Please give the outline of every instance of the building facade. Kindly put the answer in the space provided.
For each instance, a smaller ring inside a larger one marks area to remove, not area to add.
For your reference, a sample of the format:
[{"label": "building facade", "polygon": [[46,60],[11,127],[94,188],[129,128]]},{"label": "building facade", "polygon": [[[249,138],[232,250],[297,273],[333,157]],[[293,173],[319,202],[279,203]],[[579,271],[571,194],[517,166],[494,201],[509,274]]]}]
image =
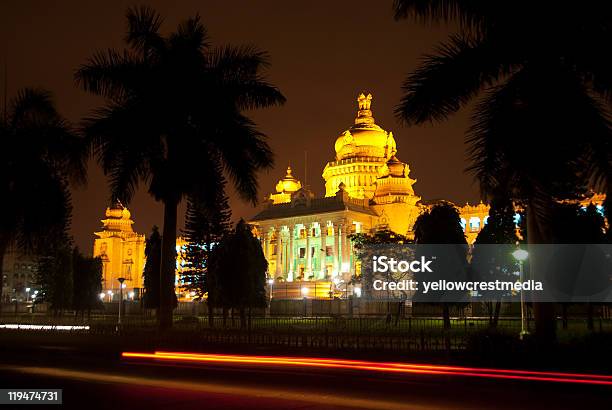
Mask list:
[{"label": "building facade", "polygon": [[16,301],[21,302],[29,301],[35,298],[34,289],[36,282],[36,276],[38,265],[38,259],[36,255],[31,254],[20,251],[16,246],[10,246],[4,256],[2,270],[2,299],[1,303],[7,303]]},{"label": "building facade", "polygon": [[119,279],[123,277],[125,286],[123,290],[124,298],[130,297],[138,300],[143,286],[143,272],[145,264],[145,235],[134,232],[133,227],[134,222],[128,209],[119,203],[107,208],[105,214],[106,218],[101,220],[103,227],[101,231],[95,233],[96,237],[94,241],[93,256],[102,258],[102,289],[106,295],[104,301],[113,301],[120,295],[120,284]]},{"label": "building facade", "polygon": [[[413,186],[417,181],[410,176],[410,166],[399,159],[398,147],[392,132],[386,131],[377,124],[372,112],[372,95],[360,94],[357,99],[358,109],[354,124],[337,137],[334,144],[335,158],[326,164],[322,173],[325,186],[325,196],[318,198],[302,184],[289,167],[285,176],[276,184],[276,191],[267,197],[262,210],[251,219],[269,265],[269,277],[277,283],[283,283],[278,291],[296,297],[306,296],[299,291],[312,288],[307,282],[322,282],[318,289],[327,289],[328,282],[331,288],[348,288],[352,278],[360,268],[350,238],[350,234],[386,229],[413,238],[413,226],[419,214],[428,207],[415,193]],[[488,204],[458,206],[467,240],[472,243],[486,222],[489,210]],[[292,282],[299,282],[296,286],[287,286]],[[334,292],[324,291],[331,297]]]},{"label": "building facade", "polygon": [[[105,301],[117,300],[119,296],[119,278],[125,278],[123,293],[124,299],[138,300],[142,296],[144,285],[144,279],[143,275],[146,262],[145,252],[146,240],[145,235],[138,233],[133,230],[134,221],[129,210],[120,203],[116,203],[111,207],[107,208],[105,214],[106,218],[101,221],[103,225],[102,230],[94,233],[96,237],[94,241],[93,256],[101,258],[103,267],[102,286]],[[177,294],[180,300],[190,300],[189,294],[183,290],[181,275],[185,267],[185,254],[186,240],[179,235],[176,239],[176,276],[175,283]]]}]

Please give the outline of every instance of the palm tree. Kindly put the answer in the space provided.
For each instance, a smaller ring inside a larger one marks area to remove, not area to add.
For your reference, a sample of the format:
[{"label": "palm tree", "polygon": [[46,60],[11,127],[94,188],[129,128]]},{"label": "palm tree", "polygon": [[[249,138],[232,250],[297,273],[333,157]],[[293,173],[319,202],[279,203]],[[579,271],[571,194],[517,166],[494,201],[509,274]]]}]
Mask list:
[{"label": "palm tree", "polygon": [[210,47],[206,29],[197,15],[181,23],[174,32],[166,36],[160,34],[162,19],[154,10],[145,7],[127,10],[128,27],[125,39],[128,49],[98,52],[76,72],[75,79],[84,90],[106,98],[106,105],[85,121],[86,134],[92,138],[99,162],[110,179],[112,196],[128,202],[141,182],[147,184],[149,193],[164,205],[164,222],[162,238],[160,327],[166,328],[172,325],[171,299],[174,292],[175,244],[178,205],[185,196],[197,190],[208,190],[212,199],[218,187],[218,163],[229,176],[242,198],[253,203],[257,200],[257,171],[273,166],[272,153],[263,135],[245,114],[245,110],[283,104],[285,99],[278,89],[267,82],[261,71],[268,66],[267,54],[252,47]]},{"label": "palm tree", "polygon": [[[396,0],[394,4],[396,19],[412,17],[425,22],[458,22],[459,30],[440,46],[405,80],[403,97],[396,110],[397,116],[408,124],[418,124],[445,119],[478,97],[467,139],[472,164],[469,169],[480,182],[482,193],[486,198],[503,191],[509,198],[523,203],[527,211],[528,239],[530,243],[552,243],[550,208],[556,199],[578,195],[586,185],[612,193],[612,134],[609,119],[609,106],[612,101],[612,72],[608,51],[612,30],[611,10],[602,3],[594,3],[584,8],[571,3],[534,2],[525,0],[500,2]],[[553,304],[534,304],[536,332],[544,342],[554,340]],[[536,270],[537,257],[530,257],[531,267]]]},{"label": "palm tree", "polygon": [[[75,134],[66,120],[57,112],[50,93],[41,89],[27,88],[19,91],[6,108],[3,116],[0,120],[0,199],[0,271],[1,285],[4,281],[2,271],[3,259],[8,247],[14,244],[24,251],[42,252],[48,243],[54,243],[66,238],[65,233],[69,224],[71,208],[68,186],[69,182],[81,183],[85,181],[85,166],[86,150],[81,139]],[[0,286],[0,307],[2,299],[2,286]]]}]

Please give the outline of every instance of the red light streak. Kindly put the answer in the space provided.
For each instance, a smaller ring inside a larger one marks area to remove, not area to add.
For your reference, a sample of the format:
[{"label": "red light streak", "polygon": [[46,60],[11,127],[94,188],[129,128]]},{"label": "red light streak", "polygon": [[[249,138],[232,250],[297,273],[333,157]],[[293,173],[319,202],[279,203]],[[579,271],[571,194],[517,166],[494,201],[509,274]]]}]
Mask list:
[{"label": "red light streak", "polygon": [[323,358],[295,357],[235,355],[223,354],[202,354],[198,353],[157,351],[153,353],[123,352],[121,357],[135,359],[146,359],[181,362],[218,363],[295,366],[359,370],[394,373],[420,374],[431,375],[444,375],[517,380],[575,383],[605,385],[612,385],[612,376],[605,375],[518,370],[482,368],[438,365],[384,362]]}]

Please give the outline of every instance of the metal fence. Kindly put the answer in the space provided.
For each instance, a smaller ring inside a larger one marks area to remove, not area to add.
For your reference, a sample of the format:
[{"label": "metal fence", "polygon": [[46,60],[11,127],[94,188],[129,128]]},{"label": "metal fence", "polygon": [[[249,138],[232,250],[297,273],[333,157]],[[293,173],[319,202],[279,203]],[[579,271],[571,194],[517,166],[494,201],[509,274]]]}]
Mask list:
[{"label": "metal fence", "polygon": [[[123,318],[121,327],[117,328],[117,317],[113,315],[72,316],[22,315],[4,315],[0,316],[0,324],[75,325],[89,325],[89,330],[85,332],[81,330],[73,332],[80,334],[86,333],[91,337],[125,338],[155,347],[167,346],[177,348],[204,349],[213,345],[224,346],[266,346],[270,347],[326,349],[348,351],[358,351],[427,352],[464,350],[475,336],[490,329],[489,317],[451,317],[451,329],[444,329],[441,317],[402,318],[398,317],[361,317],[355,318],[333,317],[252,317],[242,324],[238,316],[221,317],[215,316],[211,327],[208,317],[176,316],[172,332],[157,333],[155,317],[128,315]],[[560,339],[593,333],[612,333],[612,320],[599,317],[594,320],[594,330],[587,330],[586,319],[570,319],[565,329],[562,319],[557,319],[557,326]],[[509,338],[516,338],[520,330],[520,318],[499,318],[495,332]],[[529,320],[529,325],[533,330],[533,321]]]}]

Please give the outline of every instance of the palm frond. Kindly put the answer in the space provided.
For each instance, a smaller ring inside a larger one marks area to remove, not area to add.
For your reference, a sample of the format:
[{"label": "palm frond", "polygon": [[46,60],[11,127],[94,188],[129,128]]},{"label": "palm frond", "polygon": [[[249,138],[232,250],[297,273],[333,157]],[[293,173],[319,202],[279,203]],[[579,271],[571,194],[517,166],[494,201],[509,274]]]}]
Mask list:
[{"label": "palm frond", "polygon": [[237,114],[226,119],[218,129],[214,141],[222,157],[226,172],[234,183],[236,190],[241,198],[256,205],[258,198],[258,189],[257,172],[272,167],[274,163],[272,150],[265,140],[265,135],[256,129],[254,123],[247,118]]},{"label": "palm frond", "polygon": [[142,73],[144,69],[144,62],[139,58],[128,51],[119,52],[115,50],[110,49],[105,51],[96,53],[89,59],[87,63],[80,66],[75,73],[74,78],[77,84],[82,87],[85,91],[111,99],[118,99],[122,98],[136,87],[142,80]]},{"label": "palm frond", "polygon": [[171,33],[170,40],[173,45],[188,49],[200,51],[210,46],[209,40],[208,31],[204,24],[202,23],[200,15],[196,14],[195,16],[180,23],[175,33]]},{"label": "palm frond", "polygon": [[394,0],[393,7],[394,15],[396,20],[409,18],[413,18],[418,21],[423,23],[450,22],[459,22],[464,29],[470,29],[479,30],[486,24],[487,12],[489,8],[485,2],[477,0]]},{"label": "palm frond", "polygon": [[93,116],[85,119],[83,123],[83,129],[94,149],[94,153],[106,174],[110,176],[111,199],[120,199],[128,204],[140,182],[149,178],[150,162],[159,148],[156,144],[157,139],[150,129],[155,127],[138,105],[119,104],[111,104],[96,111]]},{"label": "palm frond", "polygon": [[452,36],[450,41],[439,46],[436,54],[426,56],[419,68],[407,78],[402,87],[404,94],[395,112],[397,118],[409,124],[420,124],[430,121],[441,121],[457,111],[485,87],[492,84],[510,70],[510,65],[506,63],[506,57],[502,57],[492,45],[486,41],[480,41],[461,36]]},{"label": "palm frond", "polygon": [[19,128],[24,126],[31,127],[51,121],[55,122],[60,117],[57,112],[50,92],[40,88],[26,88],[18,90],[16,97],[11,100],[10,107],[8,111],[8,116],[11,122],[10,126],[14,128]]},{"label": "palm frond", "polygon": [[208,55],[208,66],[223,78],[227,77],[237,79],[251,79],[255,76],[262,70],[267,68],[270,64],[268,53],[250,45],[244,46],[230,46],[218,47],[212,50]]},{"label": "palm frond", "polygon": [[141,6],[128,9],[126,16],[128,24],[127,31],[125,38],[126,43],[145,57],[153,50],[159,50],[164,48],[164,42],[163,37],[159,34],[159,30],[163,22],[163,18],[152,8],[148,6]]}]

